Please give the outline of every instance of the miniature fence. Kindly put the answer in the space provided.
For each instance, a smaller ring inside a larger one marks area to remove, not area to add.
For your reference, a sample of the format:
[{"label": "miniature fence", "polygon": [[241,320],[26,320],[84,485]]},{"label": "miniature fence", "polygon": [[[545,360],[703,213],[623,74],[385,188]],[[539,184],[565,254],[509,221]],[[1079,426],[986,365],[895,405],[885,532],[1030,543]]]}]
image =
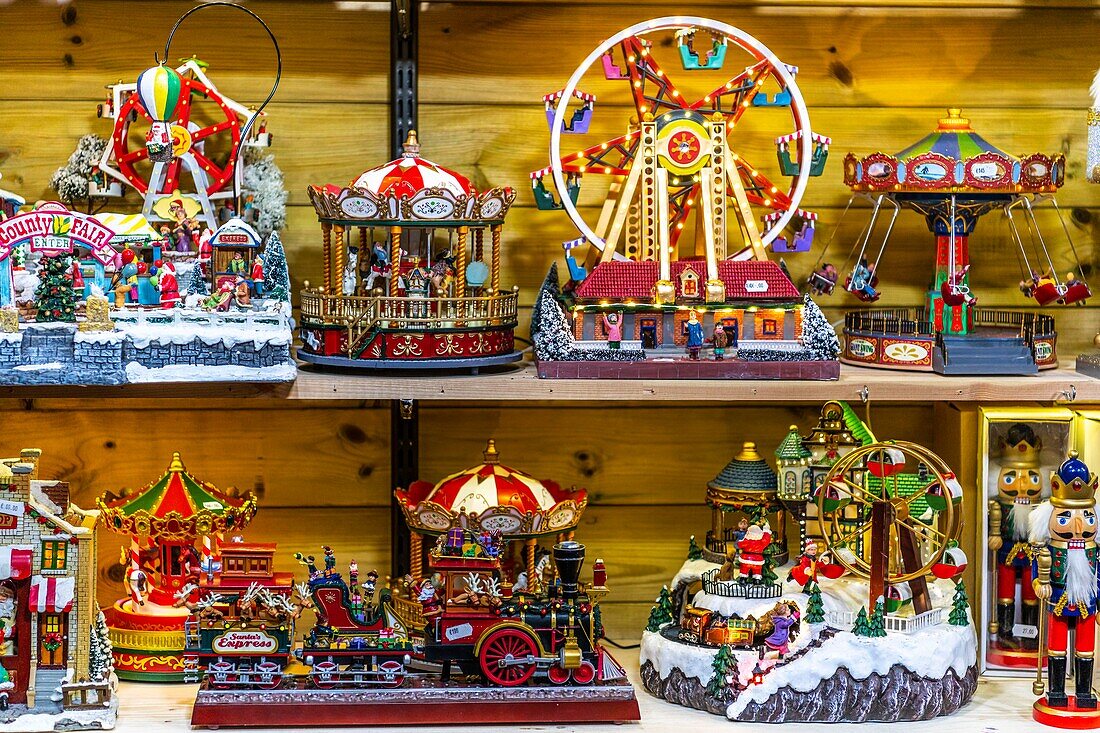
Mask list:
[{"label": "miniature fence", "polygon": [[111,310],[111,317],[115,322],[130,325],[205,325],[214,326],[233,325],[249,327],[266,326],[279,329],[290,328],[289,318],[285,313],[274,311],[209,312],[182,308],[160,310],[138,308],[130,309]]},{"label": "miniature fence", "polygon": [[[884,619],[886,631],[905,634],[910,634],[942,623],[943,608],[936,608],[915,616],[899,616],[887,614]],[[830,627],[842,630],[852,630],[859,612],[847,611],[825,611],[825,623]]]},{"label": "miniature fence", "polygon": [[892,309],[888,310],[860,311],[849,312],[845,316],[845,329],[849,331],[856,331],[902,335],[932,335],[933,331],[932,325],[926,317],[926,312],[922,309]]},{"label": "miniature fence", "polygon": [[183,649],[185,644],[185,635],[182,631],[149,631],[109,629],[109,638],[113,648],[142,649],[153,651],[170,651]]},{"label": "miniature fence", "polygon": [[390,602],[394,612],[409,629],[420,629],[425,626],[426,621],[423,615],[423,607],[419,602],[395,596],[392,596]]},{"label": "miniature fence", "polygon": [[336,325],[358,324],[360,328],[369,328],[377,324],[388,328],[419,328],[423,329],[461,325],[502,326],[515,325],[517,321],[518,303],[518,292],[514,291],[486,296],[455,298],[437,298],[344,296],[325,295],[317,291],[306,291],[301,294],[301,317]]},{"label": "miniature fence", "polygon": [[95,709],[106,707],[112,699],[112,689],[109,681],[96,682],[86,681],[72,683],[64,683],[60,686],[63,697],[63,709],[68,710]]},{"label": "miniature fence", "polygon": [[766,599],[777,598],[782,595],[782,586],[778,584],[757,585],[750,583],[740,583],[736,581],[717,580],[718,569],[703,572],[701,579],[704,592],[710,595],[735,598]]}]

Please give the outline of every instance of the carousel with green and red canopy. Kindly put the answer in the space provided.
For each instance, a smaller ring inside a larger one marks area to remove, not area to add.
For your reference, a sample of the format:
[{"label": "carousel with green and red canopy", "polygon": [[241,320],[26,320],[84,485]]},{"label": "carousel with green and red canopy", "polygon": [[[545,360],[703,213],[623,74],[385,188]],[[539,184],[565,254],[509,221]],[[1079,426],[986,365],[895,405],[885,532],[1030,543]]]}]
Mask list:
[{"label": "carousel with green and red canopy", "polygon": [[[935,239],[935,270],[923,308],[854,311],[846,314],[842,362],[895,369],[933,370],[945,374],[1026,373],[1057,366],[1053,317],[1034,312],[980,309],[970,287],[970,237],[980,217],[996,210],[1002,211],[1021,267],[1021,292],[1041,306],[1080,303],[1091,296],[1066,225],[1053,195],[1064,183],[1065,157],[1036,152],[1017,157],[1001,150],[976,133],[959,109],[950,109],[934,131],[895,155],[877,152],[861,157],[850,153],[844,160],[844,181],[853,191],[849,206],[859,197],[871,202],[871,214],[840,270],[827,263],[815,271],[809,282],[816,292],[831,292],[841,273],[848,272],[843,288],[865,303],[879,300],[879,267],[899,213],[904,207],[923,215]],[[1058,271],[1035,213],[1041,204],[1054,209],[1075,261],[1073,269]]]}]

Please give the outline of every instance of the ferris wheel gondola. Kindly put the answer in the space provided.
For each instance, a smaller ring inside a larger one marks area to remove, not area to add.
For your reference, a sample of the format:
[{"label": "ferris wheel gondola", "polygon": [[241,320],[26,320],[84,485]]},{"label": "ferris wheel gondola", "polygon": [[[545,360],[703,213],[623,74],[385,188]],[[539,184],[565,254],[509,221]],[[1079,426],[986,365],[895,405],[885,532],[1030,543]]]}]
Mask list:
[{"label": "ferris wheel gondola", "polygon": [[[742,30],[718,21],[694,17],[666,17],[635,24],[600,43],[576,69],[562,90],[544,98],[546,104],[556,103],[550,123],[550,166],[532,174],[532,187],[539,209],[563,209],[593,250],[589,262],[630,259],[672,261],[687,224],[694,218],[697,244],[705,245],[709,266],[721,259],[767,259],[767,245],[784,238],[783,251],[803,251],[812,242],[814,217],[798,208],[809,178],[821,174],[828,154],[828,138],[812,133],[807,110],[795,80],[796,68],[783,63],[765,46]],[[588,115],[595,97],[577,92],[577,86],[595,64],[605,80],[628,82],[635,114],[623,133],[568,154],[562,150],[562,134],[576,133],[577,114]],[[755,107],[787,108],[794,131],[776,138],[778,175],[790,177],[789,185],[744,159],[734,132],[744,113]],[[673,33],[683,69],[693,72],[717,72],[730,62],[732,48],[749,55],[749,63],[694,100],[671,80],[656,56],[668,33]],[[594,227],[585,220],[577,207],[582,179],[592,176],[609,178],[608,195]],[[740,221],[745,243],[726,247],[727,209]],[[702,52],[695,45],[702,33],[711,35],[711,49]],[[782,232],[800,215],[800,229],[785,239]],[[767,85],[778,85],[779,92],[768,98]]]}]

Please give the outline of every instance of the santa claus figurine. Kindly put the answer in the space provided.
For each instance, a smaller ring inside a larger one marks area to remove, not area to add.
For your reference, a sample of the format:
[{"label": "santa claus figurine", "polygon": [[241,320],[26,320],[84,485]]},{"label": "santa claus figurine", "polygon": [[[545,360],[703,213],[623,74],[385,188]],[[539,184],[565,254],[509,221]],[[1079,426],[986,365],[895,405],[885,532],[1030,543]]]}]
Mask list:
[{"label": "santa claus figurine", "polygon": [[160,303],[162,308],[167,309],[175,308],[180,300],[179,286],[174,264],[170,261],[157,264],[157,287],[160,293]]},{"label": "santa claus figurine", "polygon": [[805,590],[810,583],[816,583],[819,575],[833,580],[843,574],[843,567],[830,562],[827,555],[819,556],[819,550],[816,541],[810,539],[806,544],[804,552],[800,557],[798,563],[788,574],[788,580],[794,580]]},{"label": "santa claus figurine", "polygon": [[765,559],[764,552],[771,542],[772,536],[769,524],[762,527],[752,523],[747,529],[744,537],[736,542],[738,554],[739,583],[762,584]]}]

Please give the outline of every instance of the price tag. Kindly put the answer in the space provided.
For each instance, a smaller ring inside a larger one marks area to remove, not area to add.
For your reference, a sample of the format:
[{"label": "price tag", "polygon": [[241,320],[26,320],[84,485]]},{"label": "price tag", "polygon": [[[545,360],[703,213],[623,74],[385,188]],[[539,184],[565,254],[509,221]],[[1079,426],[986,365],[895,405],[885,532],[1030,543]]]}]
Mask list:
[{"label": "price tag", "polygon": [[1035,625],[1015,624],[1012,630],[1012,635],[1019,638],[1034,639],[1038,638],[1038,629]]}]

